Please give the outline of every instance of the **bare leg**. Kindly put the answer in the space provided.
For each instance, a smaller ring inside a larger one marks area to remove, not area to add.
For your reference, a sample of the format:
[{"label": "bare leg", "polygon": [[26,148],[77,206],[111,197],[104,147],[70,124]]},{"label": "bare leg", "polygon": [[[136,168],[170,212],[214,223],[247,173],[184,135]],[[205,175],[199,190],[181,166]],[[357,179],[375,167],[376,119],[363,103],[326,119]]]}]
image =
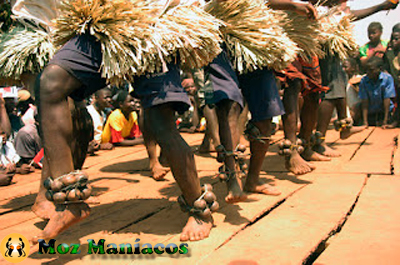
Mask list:
[{"label": "bare leg", "polygon": [[144,121],[144,113],[143,109],[140,110],[139,121],[139,126],[141,131],[143,135],[144,142],[147,152],[149,159],[149,165],[152,177],[157,181],[162,180],[164,179],[165,175],[169,172],[169,168],[163,167],[160,163],[157,156],[157,143],[148,127],[146,127]]},{"label": "bare leg", "polygon": [[[54,178],[70,172],[74,170],[71,148],[71,144],[73,137],[73,126],[67,98],[73,91],[81,86],[79,82],[60,67],[53,65],[49,65],[44,71],[40,80],[40,92],[35,95],[40,95],[39,104],[39,109],[41,130],[41,134],[46,155],[48,159],[49,170],[50,176]],[[84,203],[79,204],[63,205],[57,205],[55,214],[52,215],[50,221],[40,235],[33,239],[33,243],[39,238],[46,239],[53,238],[75,223],[88,216],[90,211],[89,207]],[[87,145],[84,149],[87,149]]]},{"label": "bare leg", "polygon": [[38,217],[47,220],[55,213],[55,204],[46,199],[45,194],[46,190],[43,185],[44,180],[51,176],[50,175],[48,163],[46,157],[44,159],[44,165],[41,174],[41,179],[38,194],[35,200],[35,202],[31,209]]},{"label": "bare leg", "polygon": [[[289,140],[295,145],[297,138],[296,136],[298,120],[298,102],[299,94],[301,87],[301,81],[297,79],[289,82],[289,88],[285,89],[283,98],[283,102],[285,109],[285,115],[283,115],[283,124],[284,128],[285,138]],[[285,167],[291,172],[297,175],[300,175],[308,173],[315,169],[315,166],[305,161],[300,155],[297,149],[293,149],[290,156],[285,156]]]},{"label": "bare leg", "polygon": [[[76,106],[72,100],[69,100],[69,104],[70,112],[72,117],[73,125],[73,135],[78,136],[73,139],[71,143],[71,148],[74,165],[74,170],[82,169],[87,153],[87,149],[86,147],[93,137],[93,127],[92,120],[85,106],[82,102]],[[49,201],[45,198],[45,194],[46,190],[43,185],[44,180],[50,177],[49,166],[48,167],[47,155],[44,160],[44,166],[42,172],[40,185],[38,195],[36,198],[35,203],[32,207],[32,211],[39,217],[43,219],[49,219],[55,212],[55,207],[53,203]]]},{"label": "bare leg", "polygon": [[200,153],[207,153],[211,151],[216,151],[211,148],[211,139],[214,146],[214,147],[219,145],[221,144],[220,142],[219,129],[217,112],[215,107],[212,108],[208,105],[206,105],[203,110],[203,112],[207,122],[207,127],[202,144],[200,145],[199,150]]},{"label": "bare leg", "polygon": [[[304,103],[300,116],[301,120],[301,127],[299,136],[306,141],[307,145],[305,147],[304,152],[300,155],[307,161],[330,161],[331,159],[316,152],[312,150],[312,146],[309,144],[311,139],[312,131],[314,130],[317,120],[318,109],[319,103],[319,97],[317,93],[312,93],[303,97]],[[310,164],[311,165],[315,167],[314,165]]]},{"label": "bare leg", "polygon": [[[268,195],[278,195],[282,193],[272,186],[268,184],[264,184],[260,182],[259,176],[265,156],[268,150],[269,146],[269,139],[263,143],[256,141],[250,141],[250,147],[251,155],[249,169],[248,173],[244,187],[244,191],[251,193],[260,193]],[[269,135],[271,130],[271,119],[261,121],[252,123],[260,130],[261,135]]]},{"label": "bare leg", "polygon": [[[335,106],[335,100],[327,99],[325,99],[320,105],[318,113],[318,116],[317,131],[321,132],[322,136],[325,137]],[[325,156],[332,157],[336,157],[340,156],[340,153],[327,146],[325,140],[322,144],[314,146],[314,151]]]},{"label": "bare leg", "polygon": [[249,111],[247,102],[244,102],[244,107],[242,111],[239,116],[239,132],[240,138],[239,143],[246,141],[244,136],[244,132],[246,125],[248,121],[248,117]]},{"label": "bare leg", "polygon": [[[144,119],[145,126],[152,132],[157,142],[161,147],[171,167],[172,172],[176,181],[182,192],[184,198],[188,205],[193,206],[194,201],[200,197],[201,193],[200,182],[198,178],[195,163],[194,156],[190,148],[180,135],[175,125],[174,110],[169,103],[149,108],[144,111],[145,116]],[[188,240],[193,241],[202,240],[208,236],[212,227],[212,220],[201,219],[190,215],[188,221],[182,232],[180,239],[184,242]]]},{"label": "bare leg", "polygon": [[[221,142],[227,152],[234,151],[239,142],[239,137],[238,120],[240,113],[240,108],[239,104],[233,101],[229,100],[224,100],[219,102],[217,108],[217,112],[219,124],[219,131]],[[246,200],[246,195],[243,193],[237,174],[236,174],[231,178],[227,181],[228,194],[225,199],[229,203],[233,203]],[[233,156],[226,156],[224,162],[226,170],[230,172],[236,172],[236,164],[235,160]]]}]

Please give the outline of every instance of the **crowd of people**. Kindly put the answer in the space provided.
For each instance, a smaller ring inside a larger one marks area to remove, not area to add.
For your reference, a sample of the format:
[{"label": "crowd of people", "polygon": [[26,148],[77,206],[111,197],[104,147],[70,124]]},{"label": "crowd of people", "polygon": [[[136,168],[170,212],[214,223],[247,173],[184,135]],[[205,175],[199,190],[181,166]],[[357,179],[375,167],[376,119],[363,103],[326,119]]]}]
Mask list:
[{"label": "crowd of people", "polygon": [[[93,155],[98,151],[142,144],[146,146],[151,173],[155,180],[162,180],[170,169],[183,193],[178,200],[183,210],[189,212],[189,219],[181,234],[181,241],[205,239],[213,226],[212,212],[218,210],[218,203],[210,185],[200,186],[192,151],[179,132],[204,133],[204,138],[198,152],[216,152],[218,162],[222,163],[218,173],[221,180],[226,182],[227,190],[225,201],[232,203],[245,201],[248,193],[259,193],[267,195],[280,195],[279,188],[260,182],[259,174],[274,130],[282,127],[286,139],[280,144],[280,153],[287,169],[297,175],[307,174],[316,168],[312,161],[327,161],[341,155],[325,143],[325,136],[332,121],[342,140],[371,126],[381,126],[386,129],[400,127],[400,23],[393,27],[390,41],[381,40],[383,26],[378,22],[372,22],[367,29],[369,42],[344,60],[334,53],[327,52],[324,58],[299,56],[283,70],[264,67],[248,72],[235,71],[226,45],[222,44],[220,53],[203,67],[180,70],[178,56],[162,65],[162,72],[134,76],[130,82],[118,87],[107,85],[108,80],[101,73],[104,51],[98,40],[88,33],[74,36],[62,46],[42,71],[36,73],[38,78],[30,78],[30,84],[8,84],[1,89],[0,106],[1,168],[0,185],[10,185],[13,174],[27,174],[42,167],[42,177],[38,195],[32,210],[40,217],[49,221],[43,232],[31,240],[52,238],[90,214],[90,207],[83,201],[90,197],[90,188],[87,184],[87,176],[81,169],[87,155]],[[351,15],[354,20],[361,19],[377,12],[396,8],[398,4],[389,0],[363,10],[349,10],[345,1],[325,1],[317,8],[313,6],[319,1],[296,2],[289,0],[269,0],[271,9],[292,11],[311,20],[316,20],[321,9],[329,10],[337,7],[342,15]],[[251,155],[248,166],[242,157],[246,147],[238,143],[243,134],[249,142]],[[21,10],[29,10],[29,1],[10,1],[17,15],[21,15]],[[244,183],[239,180],[242,174],[246,175]],[[272,122],[277,116],[280,124]],[[162,154],[157,154],[157,144]]]}]

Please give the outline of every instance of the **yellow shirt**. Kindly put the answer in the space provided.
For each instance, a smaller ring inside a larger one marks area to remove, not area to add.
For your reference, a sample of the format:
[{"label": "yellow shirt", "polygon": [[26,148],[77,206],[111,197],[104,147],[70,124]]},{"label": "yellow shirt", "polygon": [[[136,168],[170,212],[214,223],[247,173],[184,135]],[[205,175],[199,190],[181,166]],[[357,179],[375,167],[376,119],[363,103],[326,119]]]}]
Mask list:
[{"label": "yellow shirt", "polygon": [[118,142],[115,136],[115,132],[119,133],[124,138],[131,136],[132,138],[137,130],[138,132],[138,128],[137,115],[135,111],[131,112],[129,116],[129,120],[127,120],[123,114],[120,109],[115,109],[109,116],[106,123],[101,136],[101,142],[106,143],[110,142],[113,143]]}]

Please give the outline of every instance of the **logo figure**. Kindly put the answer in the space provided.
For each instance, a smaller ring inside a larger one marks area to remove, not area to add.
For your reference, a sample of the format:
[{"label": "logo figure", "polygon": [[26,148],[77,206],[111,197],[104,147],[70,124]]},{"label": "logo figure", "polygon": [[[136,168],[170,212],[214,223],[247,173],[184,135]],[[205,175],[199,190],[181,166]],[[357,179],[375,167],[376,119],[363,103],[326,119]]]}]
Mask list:
[{"label": "logo figure", "polygon": [[1,242],[0,247],[0,252],[2,255],[7,261],[15,263],[20,262],[27,258],[27,256],[26,252],[30,253],[29,252],[30,247],[27,239],[22,235],[15,233],[7,235]]}]

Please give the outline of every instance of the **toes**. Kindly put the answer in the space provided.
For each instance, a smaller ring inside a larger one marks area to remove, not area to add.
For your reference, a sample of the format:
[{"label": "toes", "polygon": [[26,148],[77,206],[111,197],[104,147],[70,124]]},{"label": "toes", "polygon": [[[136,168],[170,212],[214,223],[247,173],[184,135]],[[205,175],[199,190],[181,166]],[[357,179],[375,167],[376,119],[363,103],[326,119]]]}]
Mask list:
[{"label": "toes", "polygon": [[315,170],[316,168],[316,166],[314,164],[310,163],[308,163],[308,165],[311,170]]},{"label": "toes", "polygon": [[188,237],[190,237],[190,241],[196,241],[196,236],[194,232],[190,232],[190,236]]},{"label": "toes", "polygon": [[230,194],[229,194],[225,197],[225,201],[228,203],[231,203],[232,199],[232,195]]},{"label": "toes", "polygon": [[199,236],[198,234],[199,240],[201,240],[205,238],[205,237],[203,233],[204,232],[199,232]]},{"label": "toes", "polygon": [[181,236],[180,237],[180,241],[188,241],[189,239],[188,235],[186,234],[188,233],[182,232]]}]

